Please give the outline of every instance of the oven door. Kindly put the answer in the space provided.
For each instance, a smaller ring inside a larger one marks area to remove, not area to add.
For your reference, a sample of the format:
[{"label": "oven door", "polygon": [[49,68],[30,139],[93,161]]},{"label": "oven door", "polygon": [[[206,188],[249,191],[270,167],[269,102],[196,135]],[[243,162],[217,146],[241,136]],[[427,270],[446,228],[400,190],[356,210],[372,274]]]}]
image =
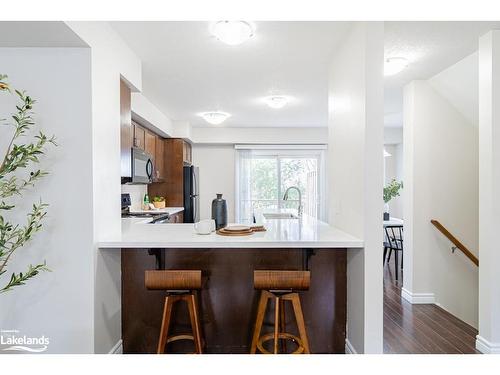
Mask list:
[{"label": "oven door", "polygon": [[148,184],[152,182],[153,172],[153,164],[151,155],[138,148],[132,148],[132,184]]}]

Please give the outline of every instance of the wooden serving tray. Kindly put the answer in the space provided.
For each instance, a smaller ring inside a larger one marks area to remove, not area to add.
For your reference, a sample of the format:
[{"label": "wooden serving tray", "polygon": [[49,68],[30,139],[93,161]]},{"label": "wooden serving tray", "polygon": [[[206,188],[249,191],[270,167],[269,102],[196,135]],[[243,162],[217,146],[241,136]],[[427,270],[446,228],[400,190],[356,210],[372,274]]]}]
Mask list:
[{"label": "wooden serving tray", "polygon": [[223,228],[216,231],[217,234],[227,236],[246,236],[254,234],[252,230],[244,231],[228,231]]}]

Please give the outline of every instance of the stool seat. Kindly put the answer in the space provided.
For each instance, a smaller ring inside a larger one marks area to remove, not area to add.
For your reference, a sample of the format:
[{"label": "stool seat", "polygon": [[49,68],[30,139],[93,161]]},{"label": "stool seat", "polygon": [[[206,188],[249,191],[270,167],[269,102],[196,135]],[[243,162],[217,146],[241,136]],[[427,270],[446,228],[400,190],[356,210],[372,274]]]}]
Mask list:
[{"label": "stool seat", "polygon": [[[202,354],[202,343],[196,290],[201,289],[201,270],[149,270],[145,272],[145,285],[148,290],[164,290],[168,292],[165,298],[164,308],[162,321],[158,344],[157,353],[161,354],[165,352],[165,348],[168,343],[181,340],[193,340],[196,353]],[[184,334],[168,336],[169,328],[174,304],[181,301],[186,302],[188,308],[192,331],[192,334]]]},{"label": "stool seat", "polygon": [[[299,294],[294,291],[300,290],[308,290],[310,285],[310,271],[268,270],[256,270],[254,273],[254,288],[261,291],[250,352],[252,354],[256,353],[257,349],[262,353],[267,354],[272,354],[272,352],[264,348],[263,344],[273,339],[274,343],[273,353],[278,354],[278,340],[290,340],[294,342],[297,347],[291,354],[310,353],[304,318],[301,306]],[[285,301],[291,302],[296,320],[299,337],[284,331],[286,330],[285,309]],[[262,327],[267,307],[269,300],[274,300],[274,332],[261,335]],[[286,352],[286,343],[282,342],[282,351]]]},{"label": "stool seat", "polygon": [[145,285],[147,289],[152,290],[197,290],[201,289],[202,279],[201,270],[147,270],[145,273]]},{"label": "stool seat", "polygon": [[308,290],[310,285],[310,271],[268,270],[256,270],[254,273],[254,288],[260,290]]}]

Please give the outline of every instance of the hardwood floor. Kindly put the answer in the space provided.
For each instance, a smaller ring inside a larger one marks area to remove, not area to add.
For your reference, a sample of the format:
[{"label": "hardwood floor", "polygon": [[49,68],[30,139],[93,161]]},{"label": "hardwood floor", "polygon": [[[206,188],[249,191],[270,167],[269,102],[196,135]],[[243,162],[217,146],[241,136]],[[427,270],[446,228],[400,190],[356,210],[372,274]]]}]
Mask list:
[{"label": "hardwood floor", "polygon": [[395,281],[394,260],[391,259],[390,265],[384,265],[384,353],[391,354],[445,354],[478,353],[475,349],[475,338],[477,334],[477,330],[452,315],[436,305],[430,304],[413,305],[401,298],[402,274],[399,274],[399,282]]}]

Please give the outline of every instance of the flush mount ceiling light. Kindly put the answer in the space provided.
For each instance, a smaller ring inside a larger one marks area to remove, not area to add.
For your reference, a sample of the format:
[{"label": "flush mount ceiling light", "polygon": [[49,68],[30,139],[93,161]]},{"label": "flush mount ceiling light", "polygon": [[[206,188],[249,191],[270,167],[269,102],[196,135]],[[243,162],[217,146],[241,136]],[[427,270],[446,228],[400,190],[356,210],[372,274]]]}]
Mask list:
[{"label": "flush mount ceiling light", "polygon": [[384,75],[387,76],[391,76],[396,74],[400,72],[406,68],[409,64],[408,60],[406,58],[400,57],[394,57],[386,59],[384,66]]},{"label": "flush mount ceiling light", "polygon": [[288,104],[289,100],[286,96],[269,96],[265,98],[264,99],[264,100],[268,106],[274,109],[278,109],[282,108],[286,105]]},{"label": "flush mount ceiling light", "polygon": [[226,44],[231,45],[238,45],[242,43],[251,38],[254,34],[255,29],[254,25],[250,22],[242,21],[218,21],[211,25],[211,33],[219,40]]},{"label": "flush mount ceiling light", "polygon": [[213,125],[218,125],[222,124],[225,120],[231,116],[229,113],[227,113],[219,111],[215,111],[211,112],[205,112],[198,115],[201,117],[207,122]]}]

